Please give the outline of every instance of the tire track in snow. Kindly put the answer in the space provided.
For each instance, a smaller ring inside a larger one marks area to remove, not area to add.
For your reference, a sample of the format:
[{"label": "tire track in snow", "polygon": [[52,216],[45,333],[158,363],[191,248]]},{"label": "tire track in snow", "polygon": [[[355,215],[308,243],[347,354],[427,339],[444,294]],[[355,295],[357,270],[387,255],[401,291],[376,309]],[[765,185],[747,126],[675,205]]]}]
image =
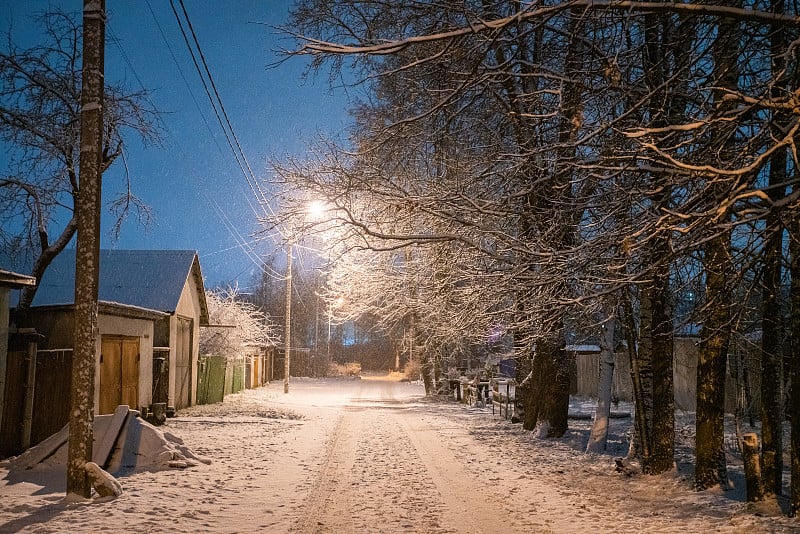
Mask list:
[{"label": "tire track in snow", "polygon": [[353,532],[350,509],[349,492],[345,490],[351,485],[350,478],[355,456],[355,434],[358,424],[358,419],[346,410],[338,418],[327,448],[326,456],[301,511],[301,517],[291,532],[310,533],[320,533],[327,532],[346,533]]},{"label": "tire track in snow", "polygon": [[487,492],[484,485],[455,458],[453,454],[443,443],[437,431],[420,419],[399,412],[396,417],[408,438],[416,450],[417,454],[426,466],[428,475],[434,483],[442,497],[444,512],[444,520],[446,524],[453,525],[472,533],[494,533],[499,531],[514,532],[507,526],[503,526],[502,515],[497,512],[503,509],[503,505],[494,499],[491,493]]},{"label": "tire track in snow", "polygon": [[540,521],[514,513],[507,503],[489,493],[483,473],[476,472],[474,465],[452,448],[454,442],[438,430],[438,419],[429,417],[428,407],[413,406],[396,395],[397,383],[366,382],[360,385],[348,404],[341,408],[327,442],[325,456],[319,465],[292,531],[306,533],[380,533],[423,532],[429,534],[482,533],[550,532]]},{"label": "tire track in snow", "polygon": [[391,414],[397,410],[393,406],[397,401],[394,390],[397,385],[364,381],[348,405],[340,412],[327,443],[325,457],[316,473],[292,532],[312,533],[378,533],[423,532],[430,534],[456,534],[456,525],[442,527],[441,496],[428,476],[427,468],[396,417]]}]

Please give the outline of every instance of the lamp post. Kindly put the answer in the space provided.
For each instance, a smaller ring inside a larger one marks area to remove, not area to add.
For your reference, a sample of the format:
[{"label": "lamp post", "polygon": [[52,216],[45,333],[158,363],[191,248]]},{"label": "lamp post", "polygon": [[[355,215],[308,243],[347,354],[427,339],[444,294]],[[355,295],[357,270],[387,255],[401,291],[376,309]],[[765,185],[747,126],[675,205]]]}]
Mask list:
[{"label": "lamp post", "polygon": [[[293,243],[290,241],[287,246],[286,288],[285,335],[285,347],[284,390],[285,395],[289,392],[291,340],[291,308],[292,286],[292,259]],[[325,204],[319,201],[313,201],[306,206],[306,214],[316,219],[320,217],[325,211]],[[315,342],[315,351],[316,349],[316,340]]]},{"label": "lamp post", "polygon": [[289,393],[290,359],[291,341],[291,306],[292,284],[292,245],[290,242],[287,247],[286,289],[285,333],[285,353],[284,386],[284,394]]}]

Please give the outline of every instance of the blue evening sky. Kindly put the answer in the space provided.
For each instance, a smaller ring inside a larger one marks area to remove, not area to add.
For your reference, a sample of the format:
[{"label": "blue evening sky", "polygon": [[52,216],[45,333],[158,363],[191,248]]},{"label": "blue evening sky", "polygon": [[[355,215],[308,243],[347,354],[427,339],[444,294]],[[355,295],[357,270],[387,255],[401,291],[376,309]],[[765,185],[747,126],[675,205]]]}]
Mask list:
[{"label": "blue evening sky", "polygon": [[[111,214],[102,212],[103,248],[134,249],[197,249],[207,287],[236,280],[245,289],[260,269],[238,246],[234,233],[249,241],[257,230],[255,198],[229,147],[194,66],[168,0],[107,0],[108,20],[105,75],[109,81],[122,80],[129,89],[148,88],[166,126],[163,146],[143,146],[130,134],[126,163],[136,193],[154,210],[155,222],[146,230],[133,220],[126,222],[118,241],[110,240]],[[269,181],[268,159],[290,156],[302,158],[307,146],[321,134],[330,137],[342,136],[350,120],[346,111],[349,95],[342,89],[330,89],[326,75],[303,77],[306,61],[295,57],[273,68],[267,67],[278,59],[275,50],[295,47],[293,42],[277,34],[269,25],[283,25],[292,2],[285,0],[183,0],[224,105],[247,160],[257,178]],[[56,6],[65,11],[80,13],[82,1],[28,0],[21,2],[5,0],[0,15],[0,32],[10,28],[18,44],[35,43],[37,29],[31,16]],[[120,159],[104,176],[104,198],[122,187],[124,164]],[[269,254],[273,248],[271,241],[253,244],[259,255]]]}]

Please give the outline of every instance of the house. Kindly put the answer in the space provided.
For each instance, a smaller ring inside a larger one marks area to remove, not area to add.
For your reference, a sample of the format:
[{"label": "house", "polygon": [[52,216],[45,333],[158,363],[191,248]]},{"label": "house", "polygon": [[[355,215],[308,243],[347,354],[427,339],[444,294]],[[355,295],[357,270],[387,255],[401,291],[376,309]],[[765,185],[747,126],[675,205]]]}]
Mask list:
[{"label": "house", "polygon": [[[95,397],[95,414],[113,413],[117,405],[124,404],[140,409],[149,407],[154,403],[166,403],[180,409],[194,404],[196,399],[199,328],[208,324],[208,313],[202,276],[196,250],[101,250],[99,269],[97,361]],[[47,352],[71,350],[73,346],[75,250],[65,250],[53,262],[44,274],[30,309],[18,318],[20,326],[34,327],[44,338],[39,350]]]}]

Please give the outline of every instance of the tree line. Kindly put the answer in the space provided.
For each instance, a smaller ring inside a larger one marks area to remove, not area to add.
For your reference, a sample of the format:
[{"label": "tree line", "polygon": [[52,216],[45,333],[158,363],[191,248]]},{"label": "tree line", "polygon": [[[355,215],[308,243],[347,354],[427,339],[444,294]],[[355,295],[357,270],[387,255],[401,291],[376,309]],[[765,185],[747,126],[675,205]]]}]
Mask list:
[{"label": "tree line", "polygon": [[[570,369],[565,344],[589,336],[607,347],[623,346],[630,358],[635,398],[635,449],[645,473],[662,474],[674,466],[673,338],[687,324],[699,325],[695,483],[698,489],[727,485],[724,442],[725,379],[732,336],[746,334],[758,340],[761,363],[761,435],[762,483],[769,499],[782,493],[783,420],[800,420],[800,366],[800,196],[796,146],[800,89],[797,60],[800,19],[796,3],[779,0],[714,4],[633,2],[408,2],[300,0],[285,30],[298,40],[294,54],[310,58],[311,70],[331,66],[361,97],[353,109],[354,126],[347,143],[320,142],[306,159],[282,161],[274,166],[283,188],[280,220],[263,221],[266,229],[281,224],[294,236],[322,235],[331,263],[324,295],[328,303],[344,302],[341,315],[371,314],[404,351],[419,359],[427,391],[432,392],[444,366],[455,355],[474,349],[499,331],[510,340],[517,363],[518,398],[525,428],[545,437],[560,437],[567,429]],[[800,425],[792,425],[791,514],[800,507]],[[325,201],[324,218],[308,217],[309,199]]]}]

